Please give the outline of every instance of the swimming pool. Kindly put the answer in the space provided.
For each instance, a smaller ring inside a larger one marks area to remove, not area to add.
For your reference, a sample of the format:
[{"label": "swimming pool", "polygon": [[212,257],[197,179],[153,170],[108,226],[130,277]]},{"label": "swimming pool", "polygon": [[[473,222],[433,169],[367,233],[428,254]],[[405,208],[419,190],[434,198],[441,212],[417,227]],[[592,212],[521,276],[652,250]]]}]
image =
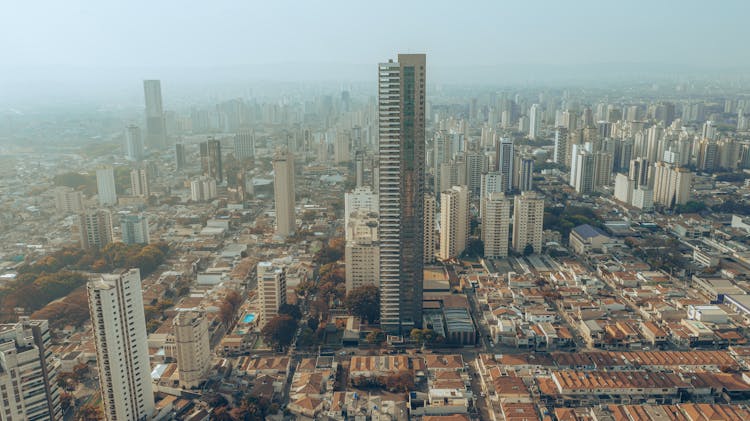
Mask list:
[{"label": "swimming pool", "polygon": [[252,323],[255,319],[256,318],[255,314],[251,313],[249,313],[245,315],[243,319],[243,323]]}]

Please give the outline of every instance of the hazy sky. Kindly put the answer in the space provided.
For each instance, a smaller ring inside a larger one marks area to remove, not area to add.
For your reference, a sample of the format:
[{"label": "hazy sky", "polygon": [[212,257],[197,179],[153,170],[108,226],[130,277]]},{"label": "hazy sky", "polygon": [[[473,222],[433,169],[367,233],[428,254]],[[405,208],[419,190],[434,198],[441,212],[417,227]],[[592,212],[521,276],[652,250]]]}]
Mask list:
[{"label": "hazy sky", "polygon": [[750,68],[750,0],[699,1],[687,0],[570,1],[350,1],[216,0],[208,1],[144,0],[116,1],[86,0],[7,0],[0,11],[0,88],[16,88],[23,83],[78,83],[86,79],[105,81],[123,78],[170,78],[194,72],[198,78],[214,69],[228,69],[251,78],[324,78],[329,70],[332,79],[367,80],[374,72],[374,64],[394,56],[399,52],[426,52],[432,76],[451,69],[479,67],[567,66],[574,69],[588,65],[613,64],[635,66]]}]

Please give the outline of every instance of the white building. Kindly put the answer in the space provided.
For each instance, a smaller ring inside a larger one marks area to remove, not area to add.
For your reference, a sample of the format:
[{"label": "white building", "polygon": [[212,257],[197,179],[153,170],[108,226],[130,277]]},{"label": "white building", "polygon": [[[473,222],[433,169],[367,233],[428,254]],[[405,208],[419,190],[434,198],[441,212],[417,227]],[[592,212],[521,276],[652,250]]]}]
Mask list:
[{"label": "white building", "polygon": [[274,157],[273,161],[274,177],[274,194],[276,218],[276,234],[282,237],[286,237],[294,233],[296,229],[295,204],[295,190],[294,158],[292,154],[288,152],[282,152]]},{"label": "white building", "polygon": [[254,133],[250,132],[241,132],[234,135],[234,154],[237,159],[241,160],[255,157],[255,137]]},{"label": "white building", "polygon": [[212,200],[217,197],[217,188],[216,179],[209,177],[201,177],[191,181],[191,200],[194,202],[200,202]]},{"label": "white building", "polygon": [[515,197],[513,225],[512,245],[515,252],[523,253],[527,246],[531,244],[534,253],[541,252],[542,246],[543,217],[544,213],[544,199],[540,196],[533,192],[524,192]]},{"label": "white building", "polygon": [[83,197],[82,193],[69,187],[61,186],[54,189],[55,205],[57,211],[63,213],[78,213],[84,211]]},{"label": "white building", "polygon": [[113,241],[113,228],[110,210],[102,209],[97,210],[90,210],[80,214],[78,218],[78,227],[79,231],[81,248],[85,249],[96,248],[101,248]]},{"label": "white building", "polygon": [[206,378],[209,372],[211,364],[211,350],[209,342],[208,322],[203,311],[180,311],[173,320],[173,330],[175,339],[180,385],[185,388],[194,388],[199,386]]},{"label": "white building", "polygon": [[484,256],[490,258],[498,258],[507,257],[508,253],[509,243],[510,209],[510,202],[503,193],[490,193],[483,201],[482,205],[484,212],[482,223],[482,240],[484,244]]},{"label": "white building", "polygon": [[374,192],[369,186],[363,186],[354,189],[353,191],[345,193],[345,226],[349,226],[349,215],[356,212],[373,213],[377,213],[379,210],[378,194]]},{"label": "white building", "polygon": [[541,134],[541,127],[542,113],[541,108],[539,104],[533,104],[529,110],[529,138],[533,140],[537,139]]},{"label": "white building", "polygon": [[123,243],[128,244],[148,244],[150,240],[148,217],[145,215],[129,214],[120,216],[120,225],[122,240]]},{"label": "white building", "polygon": [[692,173],[687,169],[678,167],[664,162],[658,162],[654,165],[653,202],[669,208],[675,205],[679,205],[687,203],[690,199],[691,191]]},{"label": "white building", "polygon": [[258,297],[260,309],[260,317],[259,326],[263,326],[270,320],[277,316],[279,308],[281,305],[286,303],[286,279],[285,268],[272,262],[265,261],[257,264],[257,279]]},{"label": "white building", "polygon": [[468,188],[465,186],[454,186],[449,190],[441,192],[440,235],[440,247],[438,255],[440,259],[445,260],[457,257],[466,249],[469,231],[469,207]]},{"label": "white building", "polygon": [[114,175],[114,169],[110,166],[98,168],[96,171],[97,193],[100,206],[109,206],[117,204],[117,198]]},{"label": "white building", "polygon": [[351,214],[346,229],[345,264],[345,280],[347,293],[356,288],[367,285],[379,286],[379,260],[380,251],[378,239],[378,213],[361,210]]},{"label": "white building", "polygon": [[134,196],[148,197],[150,194],[150,190],[147,172],[146,168],[132,169],[130,174],[131,186],[131,194]]},{"label": "white building", "polygon": [[97,354],[100,389],[103,401],[105,419],[111,420],[148,420],[154,413],[154,400],[151,377],[140,273],[138,269],[130,269],[111,274],[104,274],[99,279],[90,281],[87,286],[90,312]]},{"label": "white building", "polygon": [[125,131],[124,153],[127,159],[131,161],[141,161],[144,156],[144,145],[141,130],[138,126],[133,125],[129,125]]},{"label": "white building", "polygon": [[23,318],[20,322],[8,324],[0,324],[0,391],[2,395],[0,402],[0,420],[63,420],[60,402],[60,394],[57,382],[58,368],[60,364],[50,351],[51,339],[47,321]]}]

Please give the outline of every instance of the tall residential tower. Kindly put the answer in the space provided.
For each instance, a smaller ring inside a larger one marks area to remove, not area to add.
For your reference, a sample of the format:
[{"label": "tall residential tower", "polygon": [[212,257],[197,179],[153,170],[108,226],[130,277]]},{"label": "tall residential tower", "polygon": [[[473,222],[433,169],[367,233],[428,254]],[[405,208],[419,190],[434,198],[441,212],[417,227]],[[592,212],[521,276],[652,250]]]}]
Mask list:
[{"label": "tall residential tower", "polygon": [[385,332],[397,334],[409,334],[411,329],[422,325],[423,244],[424,237],[423,212],[424,201],[426,56],[422,54],[399,54],[397,62],[380,63],[378,67],[379,180],[380,210],[379,214],[381,317],[381,326]]}]

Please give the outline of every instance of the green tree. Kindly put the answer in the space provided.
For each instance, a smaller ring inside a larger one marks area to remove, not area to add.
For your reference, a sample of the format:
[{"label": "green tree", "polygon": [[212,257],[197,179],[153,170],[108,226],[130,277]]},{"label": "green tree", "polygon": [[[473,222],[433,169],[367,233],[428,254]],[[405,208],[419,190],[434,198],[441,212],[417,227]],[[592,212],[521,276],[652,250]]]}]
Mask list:
[{"label": "green tree", "polygon": [[354,289],[346,296],[346,306],[350,312],[371,324],[380,318],[380,293],[377,287],[370,285],[366,285]]},{"label": "green tree", "polygon": [[386,336],[384,332],[378,329],[375,329],[367,334],[366,338],[367,342],[374,344],[381,344],[386,341]]},{"label": "green tree", "polygon": [[523,255],[526,256],[532,255],[534,252],[534,248],[532,244],[527,244],[524,249],[523,251]]},{"label": "green tree", "polygon": [[410,339],[420,345],[431,344],[436,340],[438,336],[434,330],[428,328],[422,329],[418,329],[416,328],[411,330],[410,335]]},{"label": "green tree", "polygon": [[293,304],[289,304],[285,303],[280,306],[278,312],[280,314],[286,314],[292,317],[293,319],[298,321],[302,318],[302,314],[299,306]]},{"label": "green tree", "polygon": [[297,326],[297,322],[290,316],[285,314],[277,316],[272,319],[262,328],[261,333],[265,343],[273,345],[276,347],[284,348],[290,345],[295,333]]}]

